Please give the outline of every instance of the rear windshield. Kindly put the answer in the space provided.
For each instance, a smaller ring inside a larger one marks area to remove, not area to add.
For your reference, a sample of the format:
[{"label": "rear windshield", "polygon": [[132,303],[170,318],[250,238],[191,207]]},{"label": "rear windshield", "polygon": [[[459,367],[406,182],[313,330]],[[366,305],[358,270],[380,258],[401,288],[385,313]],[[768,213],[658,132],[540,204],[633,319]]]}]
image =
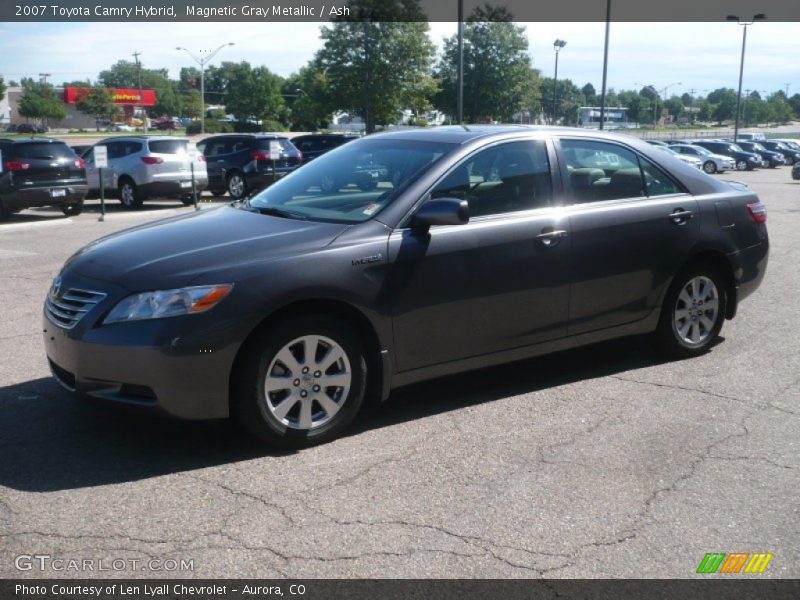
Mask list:
[{"label": "rear windshield", "polygon": [[154,141],[149,141],[149,148],[151,153],[166,154],[186,154],[187,143],[186,140],[156,140]]},{"label": "rear windshield", "polygon": [[281,150],[282,154],[293,155],[298,151],[293,144],[286,138],[279,138],[277,139],[259,139],[257,144],[259,149],[269,150],[271,142],[278,142],[281,146]]},{"label": "rear windshield", "polygon": [[64,158],[75,158],[75,153],[66,144],[58,142],[54,143],[19,143],[14,145],[12,151],[16,158],[39,159],[48,160]]}]

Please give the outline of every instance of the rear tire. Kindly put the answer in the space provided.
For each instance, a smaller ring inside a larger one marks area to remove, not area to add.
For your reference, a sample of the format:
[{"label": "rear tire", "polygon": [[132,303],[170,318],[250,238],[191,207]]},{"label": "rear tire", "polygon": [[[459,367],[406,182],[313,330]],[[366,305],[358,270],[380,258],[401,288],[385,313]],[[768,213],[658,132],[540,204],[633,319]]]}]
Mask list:
[{"label": "rear tire", "polygon": [[330,441],[339,435],[355,418],[363,403],[366,386],[367,368],[362,346],[357,336],[337,320],[325,315],[312,314],[287,319],[276,323],[246,347],[243,359],[233,376],[232,412],[240,423],[251,433],[271,446],[286,448],[302,448]]},{"label": "rear tire", "polygon": [[665,297],[656,336],[660,346],[670,357],[687,358],[705,353],[717,337],[722,327],[725,318],[727,306],[727,287],[721,274],[711,265],[701,263],[687,267],[675,277]]},{"label": "rear tire", "polygon": [[68,217],[77,216],[81,214],[84,208],[84,198],[75,203],[69,204],[61,205],[61,209],[64,215]]},{"label": "rear tire", "polygon": [[234,171],[227,176],[226,181],[227,192],[232,200],[239,200],[245,197],[247,193],[247,188],[246,181],[243,174],[237,171]]},{"label": "rear tire", "polygon": [[182,202],[184,206],[190,206],[194,204],[194,200],[192,196],[185,196],[181,198],[181,202]]},{"label": "rear tire", "polygon": [[141,208],[143,202],[136,185],[130,178],[126,177],[120,180],[118,188],[118,197],[124,209],[129,210],[136,210]]}]

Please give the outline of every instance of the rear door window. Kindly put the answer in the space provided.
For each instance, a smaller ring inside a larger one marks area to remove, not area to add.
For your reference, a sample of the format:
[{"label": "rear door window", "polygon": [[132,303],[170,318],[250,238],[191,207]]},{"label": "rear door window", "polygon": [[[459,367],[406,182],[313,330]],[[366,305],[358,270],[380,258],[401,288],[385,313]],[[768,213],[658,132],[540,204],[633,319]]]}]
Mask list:
[{"label": "rear door window", "polygon": [[568,176],[568,181],[572,191],[571,198],[575,203],[579,203],[641,197],[646,194],[636,153],[620,145],[592,140],[562,139],[560,144]]},{"label": "rear door window", "polygon": [[65,158],[75,158],[75,152],[65,144],[61,143],[25,143],[23,144],[15,144],[13,152],[16,158],[21,158],[47,160],[51,160]]},{"label": "rear door window", "polygon": [[149,148],[151,153],[166,154],[186,154],[187,141],[183,140],[155,140],[149,142]]}]

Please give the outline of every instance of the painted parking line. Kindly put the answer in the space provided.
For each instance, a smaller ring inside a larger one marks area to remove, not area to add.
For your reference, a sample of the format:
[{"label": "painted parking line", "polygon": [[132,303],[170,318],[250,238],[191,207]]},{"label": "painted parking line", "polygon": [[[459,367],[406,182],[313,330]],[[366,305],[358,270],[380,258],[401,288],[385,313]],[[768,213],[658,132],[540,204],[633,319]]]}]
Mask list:
[{"label": "painted parking line", "polygon": [[0,232],[3,232],[11,230],[32,229],[43,227],[71,224],[74,222],[71,218],[53,218],[55,219],[30,222],[16,223],[10,223],[0,224]]}]

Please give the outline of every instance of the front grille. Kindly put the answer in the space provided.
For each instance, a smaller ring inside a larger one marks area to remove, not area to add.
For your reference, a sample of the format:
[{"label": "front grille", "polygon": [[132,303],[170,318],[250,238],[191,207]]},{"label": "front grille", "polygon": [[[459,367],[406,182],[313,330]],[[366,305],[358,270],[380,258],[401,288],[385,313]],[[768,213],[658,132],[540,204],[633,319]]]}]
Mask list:
[{"label": "front grille", "polygon": [[60,293],[51,291],[48,295],[45,304],[45,310],[48,317],[52,322],[66,329],[71,329],[86,315],[88,311],[105,297],[104,293],[72,288]]}]

